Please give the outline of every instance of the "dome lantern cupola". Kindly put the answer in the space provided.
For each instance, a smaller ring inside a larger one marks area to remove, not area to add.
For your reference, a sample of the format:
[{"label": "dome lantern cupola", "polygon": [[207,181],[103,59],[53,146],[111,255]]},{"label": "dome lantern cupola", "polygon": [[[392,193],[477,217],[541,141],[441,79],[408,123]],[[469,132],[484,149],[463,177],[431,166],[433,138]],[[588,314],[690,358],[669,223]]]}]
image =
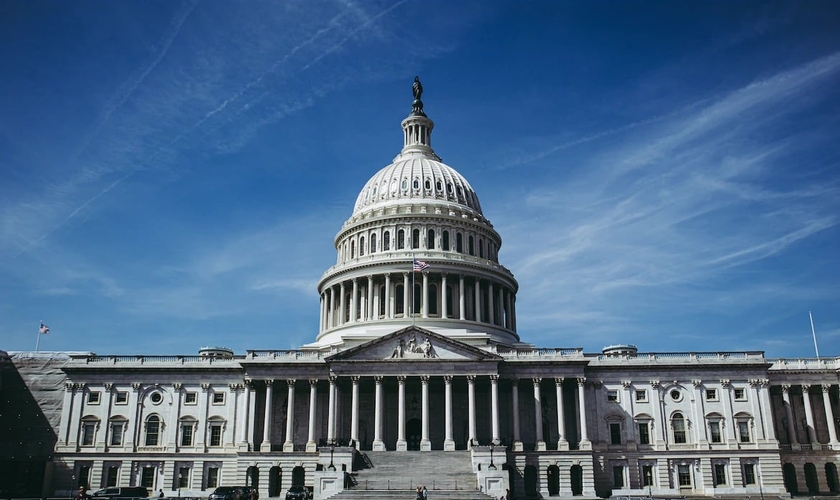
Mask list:
[{"label": "dome lantern cupola", "polygon": [[414,98],[410,115],[401,122],[404,133],[404,146],[400,153],[394,160],[413,154],[418,154],[432,159],[436,161],[441,161],[440,157],[435,154],[431,147],[431,133],[435,123],[425,115],[421,98],[423,90],[419,77],[416,77],[412,87]]}]

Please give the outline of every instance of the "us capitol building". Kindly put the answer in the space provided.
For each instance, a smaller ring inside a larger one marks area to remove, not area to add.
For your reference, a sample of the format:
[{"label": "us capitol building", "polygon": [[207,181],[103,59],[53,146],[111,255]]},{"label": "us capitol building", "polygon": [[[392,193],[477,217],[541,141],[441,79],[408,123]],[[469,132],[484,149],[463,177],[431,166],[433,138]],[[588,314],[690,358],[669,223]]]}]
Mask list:
[{"label": "us capitol building", "polygon": [[[767,359],[762,352],[642,352],[627,343],[589,354],[580,348],[537,348],[517,334],[517,280],[498,260],[502,239],[482,211],[478,196],[465,177],[443,162],[430,145],[434,122],[424,114],[420,81],[415,79],[412,111],[402,122],[403,148],[391,163],[374,174],[361,188],[352,213],[335,236],[336,261],[319,280],[319,331],[314,341],[295,350],[249,350],[244,355],[224,348],[202,348],[198,355],[146,356],[99,355],[92,353],[10,353],[2,358],[2,441],[0,456],[7,493],[29,487],[30,495],[59,496],[81,484],[91,487],[144,485],[152,492],[188,491],[205,497],[221,485],[258,485],[261,498],[281,496],[294,484],[313,488],[315,499],[373,495],[375,490],[392,490],[392,496],[407,495],[418,485],[426,485],[439,499],[457,491],[498,498],[510,487],[514,498],[700,495],[704,496],[838,493],[838,359]],[[30,434],[41,423],[37,440]]]}]

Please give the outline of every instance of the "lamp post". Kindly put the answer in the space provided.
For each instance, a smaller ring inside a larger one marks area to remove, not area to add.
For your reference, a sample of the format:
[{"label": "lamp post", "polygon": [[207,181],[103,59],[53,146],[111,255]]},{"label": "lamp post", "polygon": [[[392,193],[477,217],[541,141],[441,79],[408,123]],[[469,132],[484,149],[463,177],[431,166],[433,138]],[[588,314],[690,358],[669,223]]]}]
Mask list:
[{"label": "lamp post", "polygon": [[496,466],[494,464],[494,455],[493,457],[494,449],[494,445],[491,441],[490,446],[490,463],[488,467],[488,470],[496,470]]},{"label": "lamp post", "polygon": [[333,460],[335,447],[335,443],[333,440],[330,444],[330,463],[328,467],[328,470],[333,471],[337,470],[336,469]]}]

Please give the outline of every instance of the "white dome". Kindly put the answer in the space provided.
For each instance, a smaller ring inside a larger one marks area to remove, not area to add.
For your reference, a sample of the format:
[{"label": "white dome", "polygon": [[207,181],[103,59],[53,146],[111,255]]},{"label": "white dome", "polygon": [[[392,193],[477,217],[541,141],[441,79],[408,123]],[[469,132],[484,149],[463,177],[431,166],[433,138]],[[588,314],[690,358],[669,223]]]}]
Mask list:
[{"label": "white dome", "polygon": [[438,201],[448,204],[456,204],[469,208],[481,216],[481,208],[477,195],[464,177],[455,170],[447,165],[421,154],[405,154],[397,157],[396,161],[380,170],[365,184],[357,198],[354,208],[353,216],[361,212],[403,203],[415,201],[431,202]]}]

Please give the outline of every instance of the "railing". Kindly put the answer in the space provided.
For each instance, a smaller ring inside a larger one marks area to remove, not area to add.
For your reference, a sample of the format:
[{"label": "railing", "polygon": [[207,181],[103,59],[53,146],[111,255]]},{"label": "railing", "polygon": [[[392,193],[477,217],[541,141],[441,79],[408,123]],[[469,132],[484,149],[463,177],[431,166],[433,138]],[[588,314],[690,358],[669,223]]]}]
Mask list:
[{"label": "railing", "polygon": [[190,355],[117,355],[109,356],[87,355],[83,357],[74,358],[74,362],[83,362],[90,365],[142,364],[140,365],[155,364],[180,365],[193,364],[202,364],[206,365],[231,363],[238,364],[238,361],[244,358],[243,356],[236,356],[228,358],[222,358],[206,356]]},{"label": "railing", "polygon": [[583,358],[584,354],[582,348],[537,348],[539,349],[497,351],[497,354],[507,359],[531,359],[538,358],[542,359],[549,358],[567,358],[571,357],[578,358]]},{"label": "railing", "polygon": [[271,361],[280,361],[284,362],[295,361],[302,361],[309,362],[322,360],[325,357],[338,351],[332,350],[327,353],[316,351],[286,350],[248,350],[244,360]]},{"label": "railing", "polygon": [[409,491],[416,490],[416,488],[425,486],[428,490],[441,490],[452,491],[457,490],[478,489],[476,488],[470,488],[463,482],[460,483],[456,480],[449,481],[433,480],[429,483],[428,481],[419,482],[415,482],[413,478],[406,478],[404,479],[398,479],[382,481],[370,481],[366,479],[361,481],[356,481],[353,488],[359,490],[382,490],[381,486],[384,484],[386,490],[405,491]]},{"label": "railing", "polygon": [[782,358],[778,359],[768,359],[767,361],[773,364],[769,370],[837,370],[840,366],[840,358],[807,358],[787,359]]},{"label": "railing", "polygon": [[602,354],[597,356],[598,360],[604,362],[614,361],[623,363],[629,360],[643,362],[658,362],[662,361],[669,362],[683,362],[687,363],[696,362],[708,362],[721,361],[725,362],[742,361],[760,361],[765,360],[764,355],[762,351],[748,351],[744,352],[659,352],[632,354],[607,355]]}]

